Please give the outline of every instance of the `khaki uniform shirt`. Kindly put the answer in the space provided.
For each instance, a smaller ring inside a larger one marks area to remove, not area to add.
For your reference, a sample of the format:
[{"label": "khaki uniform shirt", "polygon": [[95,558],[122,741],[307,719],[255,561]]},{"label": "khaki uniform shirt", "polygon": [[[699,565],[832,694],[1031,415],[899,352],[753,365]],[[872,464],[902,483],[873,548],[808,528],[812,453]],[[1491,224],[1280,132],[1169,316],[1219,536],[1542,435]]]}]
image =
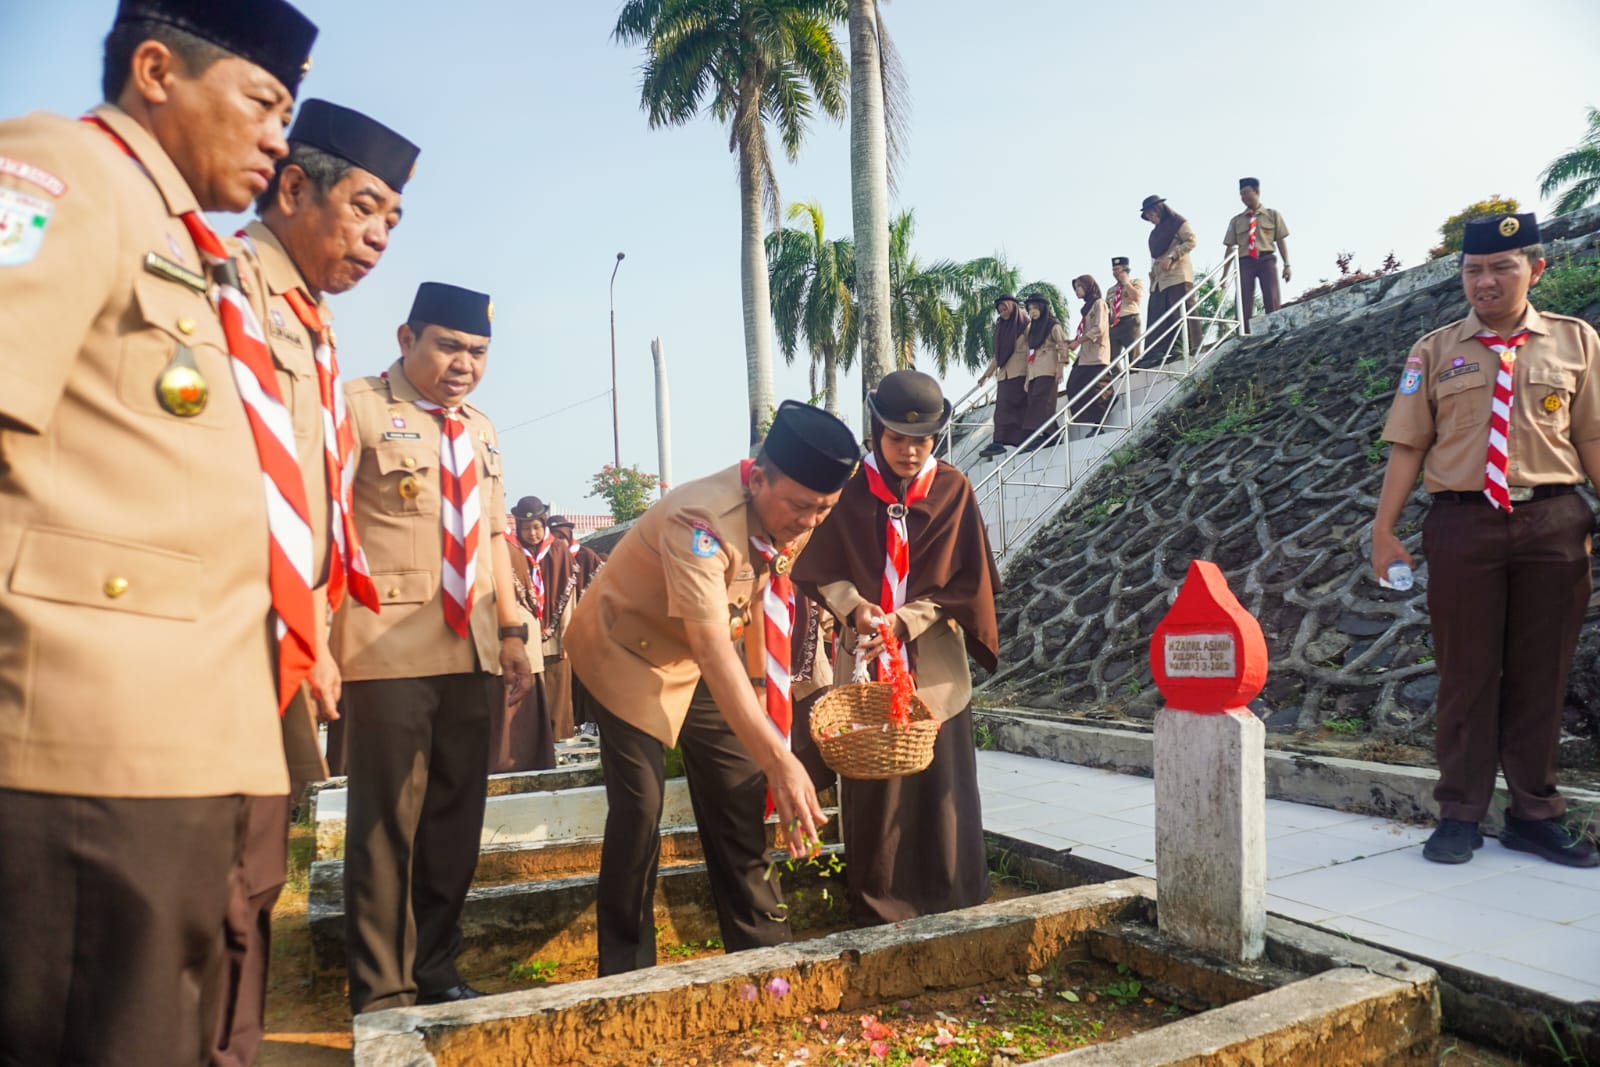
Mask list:
[{"label": "khaki uniform shirt", "polygon": [[[1058,321],[1052,328],[1044,343],[1031,353],[1031,359],[1027,364],[1026,378],[1029,383],[1038,378],[1055,376],[1059,377],[1061,369],[1066,366],[1070,353],[1066,346],[1068,339]],[[1024,333],[1023,344],[1027,344],[1027,337]]]},{"label": "khaki uniform shirt", "polygon": [[[244,227],[248,240],[231,237],[225,241],[239,261],[241,284],[261,324],[276,368],[279,388],[290,415],[296,440],[296,450],[307,497],[313,549],[314,596],[325,599],[330,538],[329,507],[321,397],[315,354],[318,339],[300,320],[284,294],[297,288],[309,295],[311,290],[279,240],[265,224],[256,219]],[[316,706],[307,683],[283,716],[283,742],[292,782],[326,779],[327,768],[318,743]],[[333,315],[320,295],[315,303],[324,325],[331,325]]]},{"label": "khaki uniform shirt", "polygon": [[[1256,220],[1257,224],[1256,247],[1259,254],[1276,253],[1276,241],[1287,238],[1289,230],[1281,214],[1275,209],[1260,206],[1257,211]],[[1245,256],[1249,247],[1249,214],[1247,210],[1235,216],[1230,222],[1224,240],[1226,247],[1238,246],[1240,256]]]},{"label": "khaki uniform shirt", "polygon": [[1094,302],[1086,316],[1082,338],[1076,350],[1076,362],[1085,365],[1105,365],[1109,363],[1111,347],[1109,337],[1109,314],[1106,302],[1102,299]]},{"label": "khaki uniform shirt", "polygon": [[[216,312],[203,292],[178,278],[198,279],[205,268],[180,216],[199,207],[185,181],[151,135],[115,107],[103,105],[97,113],[137,152],[144,167],[128,158],[102,131],[74,119],[40,113],[0,125],[0,787],[59,794],[134,798],[287,793],[269,624],[268,527],[260,464]],[[159,403],[156,383],[182,344],[209,388],[204,410],[190,418],[171,414]]]},{"label": "khaki uniform shirt", "polygon": [[[1407,356],[1382,439],[1424,450],[1424,487],[1428,492],[1483,490],[1498,356],[1474,337],[1483,327],[1474,311],[1463,320],[1422,337]],[[1516,352],[1508,452],[1507,482],[1513,486],[1583,483],[1586,477],[1575,445],[1600,439],[1600,339],[1589,324],[1576,318],[1539,312],[1530,305],[1521,324],[1531,336]]]},{"label": "khaki uniform shirt", "polygon": [[[1197,238],[1190,222],[1185,219],[1165,252],[1154,260],[1151,273],[1154,290],[1161,290],[1180,283],[1194,283],[1194,272],[1190,254],[1197,245]],[[1177,266],[1167,267],[1167,258],[1177,256]]]},{"label": "khaki uniform shirt", "polygon": [[1144,284],[1141,280],[1130,277],[1126,283],[1112,287],[1106,298],[1108,309],[1111,305],[1114,294],[1120,289],[1122,293],[1122,304],[1118,319],[1137,318],[1141,316],[1141,305],[1144,294]]},{"label": "khaki uniform shirt", "polygon": [[[743,487],[739,464],[677,487],[647,511],[623,537],[578,604],[567,632],[566,650],[573,669],[590,693],[611,713],[667,745],[675,744],[702,673],[689,648],[684,621],[712,622],[728,628],[754,678],[764,678],[765,655],[760,604],[768,577],[765,562],[752,558],[751,531],[760,527]],[[790,547],[792,557],[810,540],[807,533]]]},{"label": "khaki uniform shirt", "polygon": [[443,550],[440,455],[443,417],[415,406],[420,396],[396,360],[383,377],[366,377],[346,383],[346,400],[358,458],[354,489],[354,516],[382,608],[377,614],[347,598],[334,619],[331,646],[345,681],[422,677],[478,671],[501,674],[492,558],[507,513],[496,432],[488,417],[470,404],[462,404],[461,416],[477,457],[480,516],[474,587],[475,600],[470,618],[471,641],[463,641],[445,622],[441,581]]},{"label": "khaki uniform shirt", "polygon": [[[972,686],[969,662],[961,627],[931,599],[908,602],[892,614],[904,624],[908,640],[916,640],[916,688],[934,717],[942,722],[961,712],[971,703]],[[852,678],[857,636],[848,623],[859,606],[870,601],[847,579],[820,588],[830,610],[844,621],[833,668],[837,678],[845,682]]]},{"label": "khaki uniform shirt", "polygon": [[[1014,342],[1012,353],[1006,354],[1006,362],[1000,365],[1001,353],[995,353],[998,369],[995,375],[997,382],[1016,378],[1025,378],[1027,374],[1027,330],[1023,329]],[[1019,307],[1013,314],[1026,318],[1025,312]]]}]

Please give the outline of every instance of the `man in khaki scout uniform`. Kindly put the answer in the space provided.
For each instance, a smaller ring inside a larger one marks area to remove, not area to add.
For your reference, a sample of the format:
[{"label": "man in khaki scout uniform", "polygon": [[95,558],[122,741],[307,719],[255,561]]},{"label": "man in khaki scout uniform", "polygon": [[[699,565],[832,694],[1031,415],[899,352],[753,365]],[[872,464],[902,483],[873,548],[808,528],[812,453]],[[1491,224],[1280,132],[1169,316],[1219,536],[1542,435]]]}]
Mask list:
[{"label": "man in khaki scout uniform", "polygon": [[[1199,324],[1192,318],[1196,305],[1193,293],[1195,275],[1191,255],[1198,242],[1192,226],[1187,219],[1172,210],[1164,198],[1152,194],[1141,202],[1140,217],[1153,226],[1147,245],[1152,258],[1150,297],[1146,320],[1154,332],[1139,363],[1142,367],[1158,367],[1173,358],[1172,349],[1177,343],[1179,317],[1186,314],[1188,348],[1191,353],[1198,347],[1200,336]],[[1171,310],[1181,305],[1186,308],[1187,312]]]},{"label": "man in khaki scout uniform", "polygon": [[[289,136],[289,152],[257,203],[259,217],[237,237],[244,286],[263,329],[290,415],[310,512],[318,640],[316,668],[283,716],[283,736],[291,783],[290,795],[247,797],[248,825],[244,853],[233,883],[226,934],[226,984],[212,1059],[214,1067],[241,1067],[253,1063],[263,1035],[272,912],[286,877],[287,839],[293,797],[305,782],[327,777],[316,734],[317,718],[336,719],[341,677],[326,642],[328,610],[349,595],[376,607],[357,544],[351,546],[342,505],[330,509],[330,485],[339,493],[344,457],[330,454],[324,427],[343,415],[335,339],[325,296],[349,291],[378,264],[401,213],[401,193],[419,155],[416,146],[366,115],[313,98],[302,103]],[[327,357],[319,369],[319,348]]]},{"label": "man in khaki scout uniform", "polygon": [[1131,277],[1129,257],[1114,257],[1111,262],[1115,285],[1109,289],[1106,297],[1110,319],[1109,338],[1113,360],[1128,350],[1130,363],[1139,361],[1142,346],[1138,338],[1141,332],[1141,307],[1144,296],[1144,285],[1142,281]]},{"label": "man in khaki scout uniform", "polygon": [[531,684],[526,628],[518,617],[504,532],[505,505],[500,452],[491,420],[465,401],[482,378],[490,341],[492,305],[487,295],[431,281],[420,286],[407,321],[399,329],[400,357],[383,375],[350,382],[345,392],[358,456],[353,509],[382,610],[376,614],[347,601],[334,618],[332,648],[343,678],[349,787],[344,879],[349,996],[354,1013],[480,996],[461,980],[454,963],[461,946],[458,920],[477,860],[485,805],[491,705],[503,697],[498,675],[506,675],[504,698],[516,703]]},{"label": "man in khaki scout uniform", "polygon": [[1600,483],[1600,340],[1583,320],[1537,311],[1527,297],[1545,266],[1535,215],[1522,213],[1467,223],[1460,274],[1471,312],[1465,319],[1424,336],[1408,354],[1383,435],[1392,448],[1373,526],[1372,566],[1381,577],[1396,560],[1413,563],[1393,529],[1420,473],[1433,501],[1423,527],[1423,546],[1429,565],[1428,601],[1439,681],[1436,718],[1440,819],[1423,856],[1440,863],[1466,863],[1483,843],[1478,824],[1488,812],[1499,765],[1511,794],[1500,844],[1579,868],[1600,864],[1594,845],[1562,824],[1567,804],[1556,788],[1556,760],[1567,676],[1591,591],[1590,532],[1594,516],[1576,489],[1586,477]]},{"label": "man in khaki scout uniform", "polygon": [[834,503],[860,456],[853,434],[841,421],[818,409],[787,400],[779,409],[758,457],[679,487],[649,509],[619,542],[574,613],[568,634],[578,704],[598,726],[608,809],[597,891],[599,971],[602,976],[655,965],[653,910],[664,785],[663,746],[680,746],[726,950],[735,951],[789,940],[777,886],[766,878],[765,797],[770,794],[794,855],[801,855],[823,817],[810,777],[775,724],[774,703],[790,700],[791,649],[765,640],[769,621],[791,631],[790,618],[768,620],[763,603],[769,588],[781,599],[791,562]]},{"label": "man in khaki scout uniform", "polygon": [[[85,121],[42,113],[0,123],[0,945],[0,1064],[199,1065],[210,1047],[229,878],[240,847],[244,794],[282,795],[288,787],[280,738],[276,619],[308,614],[310,591],[285,579],[282,599],[273,598],[270,542],[291,535],[269,516],[263,473],[278,477],[282,447],[253,434],[234,371],[271,381],[269,356],[236,325],[226,330],[206,291],[233,274],[203,258],[223,249],[201,212],[244,210],[268,183],[316,28],[282,0],[212,4],[186,0],[123,0],[105,45],[104,102]],[[278,403],[273,386],[248,401],[259,411]]]},{"label": "man in khaki scout uniform", "polygon": [[1269,314],[1278,310],[1281,303],[1277,266],[1280,255],[1282,260],[1282,281],[1288,283],[1292,277],[1286,242],[1289,231],[1281,213],[1275,209],[1260,206],[1260,181],[1252,176],[1239,179],[1239,196],[1246,209],[1231,219],[1224,239],[1225,251],[1237,248],[1242,291],[1241,300],[1245,330],[1249,331],[1258,280],[1265,310]]}]

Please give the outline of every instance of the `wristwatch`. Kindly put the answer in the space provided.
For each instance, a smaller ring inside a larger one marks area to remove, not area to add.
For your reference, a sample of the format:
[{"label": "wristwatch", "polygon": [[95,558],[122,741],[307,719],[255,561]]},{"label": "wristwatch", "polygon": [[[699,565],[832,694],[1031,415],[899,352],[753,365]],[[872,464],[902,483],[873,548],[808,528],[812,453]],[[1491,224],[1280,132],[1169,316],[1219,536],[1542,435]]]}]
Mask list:
[{"label": "wristwatch", "polygon": [[524,643],[528,642],[530,633],[529,626],[525,623],[513,626],[500,626],[498,633],[499,639],[520,638]]}]

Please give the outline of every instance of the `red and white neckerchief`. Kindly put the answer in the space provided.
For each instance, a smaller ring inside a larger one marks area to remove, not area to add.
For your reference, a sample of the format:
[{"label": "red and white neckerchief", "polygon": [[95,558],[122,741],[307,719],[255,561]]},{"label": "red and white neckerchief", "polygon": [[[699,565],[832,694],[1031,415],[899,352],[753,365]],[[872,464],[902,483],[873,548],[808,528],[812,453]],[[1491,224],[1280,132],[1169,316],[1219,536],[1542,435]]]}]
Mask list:
[{"label": "red and white neckerchief", "polygon": [[[786,554],[752,532],[749,539],[755,551],[768,565],[768,580],[763,591],[763,636],[765,652],[765,702],[768,718],[784,739],[785,747],[789,747],[793,716],[791,664],[792,638],[796,609],[794,585],[786,570],[779,574],[772,561]],[[743,484],[748,485],[753,460],[741,460],[741,477]],[[766,814],[772,814],[774,803],[769,789],[766,801]]]},{"label": "red and white neckerchief", "polygon": [[1085,332],[1087,320],[1087,314],[1081,316],[1074,339],[1075,343],[1083,338]]},{"label": "red and white neckerchief", "polygon": [[1509,513],[1512,509],[1506,475],[1508,459],[1511,410],[1514,388],[1515,350],[1527,342],[1530,335],[1528,330],[1523,330],[1504,340],[1492,331],[1482,330],[1474,338],[1499,356],[1499,365],[1492,402],[1491,424],[1488,444],[1484,493],[1493,506]]},{"label": "red and white neckerchief", "polygon": [[1112,290],[1112,301],[1110,310],[1112,319],[1111,325],[1115,326],[1120,320],[1120,313],[1123,297],[1123,286],[1120,284]]},{"label": "red and white neckerchief", "polygon": [[[878,468],[876,452],[869,452],[863,464],[869,489],[877,499],[887,504],[886,543],[886,556],[880,593],[879,606],[887,613],[892,613],[906,604],[909,572],[909,539],[907,516],[910,508],[928,496],[937,468],[937,459],[931,455],[909,485],[903,503],[890,489]],[[887,665],[887,654],[883,653],[882,662]]]},{"label": "red and white neckerchief", "polygon": [[[281,715],[310,674],[315,660],[315,616],[312,592],[312,538],[307,500],[298,461],[291,418],[281,396],[271,355],[258,321],[241,290],[237,265],[198,210],[180,216],[210,270],[212,286],[209,294],[217,310],[229,351],[231,371],[246,413],[261,468],[269,531],[269,576],[274,632],[278,649],[278,694]],[[98,116],[87,116],[84,121],[96,126],[135,162],[141,162],[129,144]]]},{"label": "red and white neckerchief", "polygon": [[460,408],[447,408],[419,397],[412,401],[418,408],[441,416],[441,516],[443,539],[443,560],[441,576],[445,622],[462,639],[470,637],[469,621],[474,602],[477,554],[480,534],[480,507],[475,451],[460,415]]},{"label": "red and white neckerchief", "polygon": [[552,549],[556,540],[553,534],[547,531],[537,550],[532,552],[524,546],[523,551],[529,562],[538,608],[537,614],[542,622],[545,617],[545,608],[547,603],[545,581],[542,572],[542,562]]},{"label": "red and white neckerchief", "polygon": [[1259,258],[1259,251],[1257,245],[1257,210],[1251,209],[1246,212],[1248,219],[1248,234],[1247,255],[1251,258]]},{"label": "red and white neckerchief", "polygon": [[303,326],[317,338],[315,355],[322,414],[325,464],[330,506],[330,549],[328,595],[330,609],[337,611],[347,590],[357,602],[377,613],[381,605],[353,517],[353,489],[356,472],[354,440],[338,370],[334,338],[308,294],[296,287],[283,294]]}]

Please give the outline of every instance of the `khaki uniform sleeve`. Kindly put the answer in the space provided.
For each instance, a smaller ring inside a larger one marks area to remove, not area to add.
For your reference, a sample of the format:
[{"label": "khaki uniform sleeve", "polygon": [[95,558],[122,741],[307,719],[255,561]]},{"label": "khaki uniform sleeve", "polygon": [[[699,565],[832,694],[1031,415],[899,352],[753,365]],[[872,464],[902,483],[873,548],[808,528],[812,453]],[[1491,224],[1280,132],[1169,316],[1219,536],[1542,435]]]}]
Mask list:
[{"label": "khaki uniform sleeve", "polygon": [[1103,299],[1095,302],[1090,311],[1088,324],[1085,329],[1085,339],[1098,344],[1107,337],[1109,315],[1106,303]]},{"label": "khaki uniform sleeve", "polygon": [[905,626],[908,640],[915,640],[944,616],[943,608],[931,600],[918,600],[907,603],[893,613]]},{"label": "khaki uniform sleeve", "polygon": [[1186,220],[1180,228],[1170,247],[1168,254],[1179,259],[1191,253],[1197,245],[1197,239],[1191,223]]},{"label": "khaki uniform sleeve", "polygon": [[47,133],[29,123],[0,123],[0,155],[59,177],[66,185],[59,196],[18,177],[0,176],[0,229],[18,227],[21,240],[0,257],[0,419],[39,433],[51,419],[85,338],[111,294],[119,273],[117,256],[135,254],[135,250],[118,248],[120,232],[116,197],[85,146],[73,144],[72,132]]},{"label": "khaki uniform sleeve", "polygon": [[1124,286],[1124,314],[1128,314],[1130,308],[1134,314],[1138,312],[1144,295],[1144,281],[1130,276],[1129,281]]},{"label": "khaki uniform sleeve", "polygon": [[849,580],[840,580],[817,588],[830,611],[838,618],[848,622],[857,608],[868,601]]},{"label": "khaki uniform sleeve", "polygon": [[1600,439],[1600,335],[1586,322],[1576,323],[1579,333],[1579,341],[1586,367],[1577,381],[1571,408],[1571,439],[1575,445]]},{"label": "khaki uniform sleeve", "polygon": [[[1432,398],[1433,383],[1430,379],[1429,350],[1425,339],[1413,346],[1403,366],[1395,395],[1381,437],[1386,442],[1427,450],[1435,441],[1435,412]],[[1414,370],[1417,376],[1414,388],[1410,377]]]},{"label": "khaki uniform sleeve", "polygon": [[689,621],[726,623],[729,616],[727,575],[732,563],[732,555],[707,515],[687,509],[667,517],[658,547],[661,559],[667,597],[666,612],[667,617]]},{"label": "khaki uniform sleeve", "polygon": [[505,530],[505,517],[508,512],[505,497],[503,466],[503,456],[499,449],[497,431],[491,427],[486,450],[491,462],[486,463],[487,483],[488,492],[485,498],[489,509],[484,513],[493,533],[503,535]]},{"label": "khaki uniform sleeve", "polygon": [[1282,214],[1275,209],[1271,209],[1275,226],[1274,242],[1283,240],[1291,234]]},{"label": "khaki uniform sleeve", "polygon": [[1225,248],[1238,245],[1238,240],[1236,234],[1236,229],[1237,215],[1229,221],[1225,234],[1224,241]]}]

